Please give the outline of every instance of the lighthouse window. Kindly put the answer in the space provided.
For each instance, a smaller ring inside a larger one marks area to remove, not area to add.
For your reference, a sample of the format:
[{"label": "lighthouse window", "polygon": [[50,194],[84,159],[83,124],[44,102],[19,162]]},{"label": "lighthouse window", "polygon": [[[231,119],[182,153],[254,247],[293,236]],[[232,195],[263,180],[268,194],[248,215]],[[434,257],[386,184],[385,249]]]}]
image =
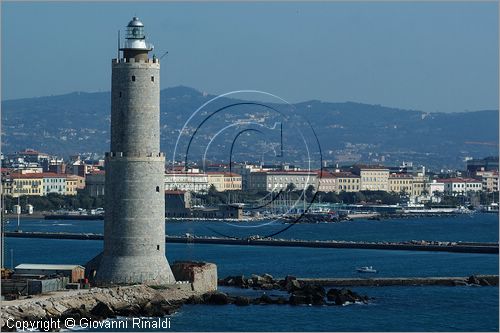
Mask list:
[{"label": "lighthouse window", "polygon": [[119,97],[122,97],[122,92],[119,92]]},{"label": "lighthouse window", "polygon": [[151,76],[151,81],[154,82],[154,76]]},{"label": "lighthouse window", "polygon": [[160,249],[160,245],[157,245],[157,249],[159,252]]},{"label": "lighthouse window", "polygon": [[158,186],[156,186],[156,192],[160,192],[160,187]]},{"label": "lighthouse window", "polygon": [[135,79],[135,76],[132,76],[131,80],[132,78],[132,81],[135,81],[136,77]]}]

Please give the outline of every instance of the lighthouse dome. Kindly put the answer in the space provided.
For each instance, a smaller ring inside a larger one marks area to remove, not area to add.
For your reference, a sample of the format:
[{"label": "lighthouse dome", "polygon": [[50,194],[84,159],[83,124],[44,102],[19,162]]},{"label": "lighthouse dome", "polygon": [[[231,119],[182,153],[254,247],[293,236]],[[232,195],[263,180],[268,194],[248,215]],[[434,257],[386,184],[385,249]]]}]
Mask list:
[{"label": "lighthouse dome", "polygon": [[144,24],[140,21],[138,17],[133,17],[133,19],[129,22],[127,26],[130,27],[144,27]]}]

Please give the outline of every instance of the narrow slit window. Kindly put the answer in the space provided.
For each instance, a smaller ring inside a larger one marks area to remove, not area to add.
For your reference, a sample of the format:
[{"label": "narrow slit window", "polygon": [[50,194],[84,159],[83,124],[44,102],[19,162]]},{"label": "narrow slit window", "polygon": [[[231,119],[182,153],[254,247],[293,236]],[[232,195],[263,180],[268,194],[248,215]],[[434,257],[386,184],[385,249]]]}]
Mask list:
[{"label": "narrow slit window", "polygon": [[136,79],[136,77],[134,75],[131,77],[132,81],[135,81]]},{"label": "narrow slit window", "polygon": [[154,76],[151,76],[151,81],[154,82]]},{"label": "narrow slit window", "polygon": [[160,245],[157,245],[157,249],[159,252],[160,249]]},{"label": "narrow slit window", "polygon": [[119,92],[119,97],[122,97],[122,92]]},{"label": "narrow slit window", "polygon": [[156,192],[160,192],[160,187],[158,186],[156,186]]}]

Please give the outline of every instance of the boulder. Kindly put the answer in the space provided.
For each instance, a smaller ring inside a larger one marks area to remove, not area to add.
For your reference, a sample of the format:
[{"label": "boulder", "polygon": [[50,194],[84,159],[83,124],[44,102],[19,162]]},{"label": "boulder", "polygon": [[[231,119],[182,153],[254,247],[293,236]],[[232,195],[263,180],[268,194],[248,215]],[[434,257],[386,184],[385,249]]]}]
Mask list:
[{"label": "boulder", "polygon": [[265,274],[261,277],[268,283],[273,283],[274,281],[273,276],[269,274],[265,273],[267,274]]},{"label": "boulder", "polygon": [[260,289],[267,290],[272,290],[274,289],[274,285],[270,283],[263,283],[260,287]]},{"label": "boulder", "polygon": [[285,290],[289,291],[287,292],[292,292],[298,290],[300,290],[302,287],[301,283],[298,280],[294,279],[293,280],[289,280],[285,285]]},{"label": "boulder", "polygon": [[336,305],[342,305],[346,303],[347,302],[351,302],[353,303],[358,301],[367,302],[368,298],[365,296],[361,296],[354,292],[348,289],[344,288],[339,290],[340,289],[338,289],[333,288],[328,291],[326,295],[328,301],[332,302]]},{"label": "boulder", "polygon": [[235,297],[234,301],[233,301],[235,305],[240,306],[247,306],[251,303],[249,298],[241,296],[236,296],[238,297]]},{"label": "boulder", "polygon": [[109,305],[101,301],[98,301],[96,305],[90,311],[91,316],[95,318],[102,319],[111,318],[115,316],[114,312]]},{"label": "boulder", "polygon": [[186,304],[201,304],[205,303],[205,301],[203,297],[198,295],[191,295],[186,302]]},{"label": "boulder", "polygon": [[289,299],[289,304],[293,305],[297,305],[312,304],[313,302],[312,297],[309,295],[302,295],[292,294]]},{"label": "boulder", "polygon": [[230,302],[228,295],[224,293],[220,292],[211,292],[203,295],[203,297],[204,303],[214,305],[222,305],[229,304]]},{"label": "boulder", "polygon": [[477,279],[479,280],[479,284],[482,286],[491,286],[490,282],[486,279]]},{"label": "boulder", "polygon": [[473,275],[469,277],[467,281],[468,284],[474,284],[479,285],[480,283],[480,281]]},{"label": "boulder", "polygon": [[135,304],[129,304],[131,305],[126,305],[118,308],[117,307],[115,311],[116,315],[126,317],[137,317],[141,315],[141,308],[139,305]]},{"label": "boulder", "polygon": [[274,302],[274,300],[268,295],[264,293],[259,299],[258,297],[258,304],[273,304]]},{"label": "boulder", "polygon": [[89,317],[89,315],[88,311],[84,310],[86,309],[81,307],[79,308],[68,309],[61,314],[61,321],[63,321],[68,318],[72,318],[76,320],[80,320],[78,319]]},{"label": "boulder", "polygon": [[288,300],[285,298],[281,296],[277,298],[274,303],[280,305],[288,304]]},{"label": "boulder", "polygon": [[142,316],[149,317],[161,317],[162,315],[162,310],[158,303],[154,303],[149,301],[142,306],[140,311]]},{"label": "boulder", "polygon": [[466,286],[467,284],[467,282],[462,280],[453,280],[452,282],[453,286]]},{"label": "boulder", "polygon": [[239,287],[242,288],[248,288],[248,285],[246,281],[247,281],[243,275],[239,275],[241,276],[237,276],[233,277],[234,283],[234,285]]}]

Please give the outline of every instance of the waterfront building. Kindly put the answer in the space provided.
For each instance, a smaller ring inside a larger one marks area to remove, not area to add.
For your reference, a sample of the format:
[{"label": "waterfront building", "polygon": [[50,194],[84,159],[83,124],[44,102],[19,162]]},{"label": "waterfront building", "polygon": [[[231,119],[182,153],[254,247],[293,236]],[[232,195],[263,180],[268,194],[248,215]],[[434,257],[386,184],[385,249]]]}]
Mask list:
[{"label": "waterfront building", "polygon": [[448,178],[446,179],[439,179],[438,182],[444,183],[444,190],[446,194],[453,195],[464,195],[470,192],[478,192],[482,190],[482,181],[470,178]]},{"label": "waterfront building", "polygon": [[233,163],[231,169],[232,172],[237,174],[241,176],[241,189],[243,190],[247,190],[249,186],[249,181],[250,173],[252,172],[259,171],[261,170],[260,166],[252,164],[242,163]]},{"label": "waterfront building", "polygon": [[183,172],[177,171],[165,173],[164,184],[164,190],[176,190],[194,192],[196,193],[208,191],[209,188],[208,175],[205,173]]},{"label": "waterfront building", "polygon": [[277,192],[281,190],[285,191],[290,183],[294,185],[294,190],[304,190],[311,185],[317,190],[318,189],[317,176],[317,172],[307,171],[259,171],[250,173],[249,182],[249,189],[259,191]]},{"label": "waterfront building", "polygon": [[220,192],[224,191],[225,186],[224,185],[224,173],[222,172],[207,172],[207,176],[209,187],[213,186],[216,190]]},{"label": "waterfront building", "polygon": [[360,189],[363,191],[389,191],[389,169],[383,166],[373,165],[355,165],[353,168],[353,173],[359,175],[361,180],[360,185]]},{"label": "waterfront building", "polygon": [[438,196],[440,192],[441,193],[444,193],[445,191],[445,183],[437,180],[432,180],[432,182],[429,182],[428,185],[428,190],[430,195],[434,196]]},{"label": "waterfront building", "polygon": [[413,195],[413,182],[414,178],[411,174],[401,173],[391,173],[388,178],[389,186],[389,192],[401,193],[405,193],[409,195]]},{"label": "waterfront building", "polygon": [[361,183],[360,176],[354,174],[350,172],[333,172],[332,175],[335,181],[335,193],[346,192],[359,192],[361,189]]},{"label": "waterfront building", "polygon": [[427,176],[420,174],[416,175],[414,175],[412,181],[412,187],[411,196],[414,197],[419,197],[427,195],[425,194],[430,194],[427,184],[428,184],[428,180]]},{"label": "waterfront building", "polygon": [[241,176],[235,173],[223,172],[208,172],[207,175],[209,187],[214,186],[217,191],[221,192],[225,191],[242,190],[242,180]]},{"label": "waterfront building", "polygon": [[239,174],[227,172],[225,173],[224,174],[224,191],[242,190],[242,178]]},{"label": "waterfront building", "polygon": [[482,190],[488,192],[497,192],[499,191],[498,182],[499,175],[498,171],[478,171],[477,170],[476,175],[481,177],[482,181]]},{"label": "waterfront building", "polygon": [[92,197],[104,196],[105,192],[105,171],[101,170],[94,170],[87,174],[86,173],[85,182],[85,189],[88,194]]},{"label": "waterfront building", "polygon": [[54,193],[62,195],[66,195],[66,174],[48,173],[42,173],[43,177],[43,195],[47,195],[51,193]]},{"label": "waterfront building", "polygon": [[25,174],[21,173],[11,173],[10,175],[11,185],[10,192],[13,197],[26,196],[40,196],[44,195],[44,173],[29,173]]},{"label": "waterfront building", "polygon": [[187,191],[171,190],[165,190],[165,200],[166,204],[165,207],[165,211],[166,217],[177,218],[186,218],[191,216],[191,193]]},{"label": "waterfront building", "polygon": [[318,171],[317,181],[318,185],[318,186],[317,190],[323,192],[335,192],[336,190],[336,179],[332,174],[332,173],[325,171]]},{"label": "waterfront building", "polygon": [[66,178],[66,190],[65,195],[76,195],[78,190],[81,190],[85,188],[85,179],[86,178],[75,175],[67,175]]}]

